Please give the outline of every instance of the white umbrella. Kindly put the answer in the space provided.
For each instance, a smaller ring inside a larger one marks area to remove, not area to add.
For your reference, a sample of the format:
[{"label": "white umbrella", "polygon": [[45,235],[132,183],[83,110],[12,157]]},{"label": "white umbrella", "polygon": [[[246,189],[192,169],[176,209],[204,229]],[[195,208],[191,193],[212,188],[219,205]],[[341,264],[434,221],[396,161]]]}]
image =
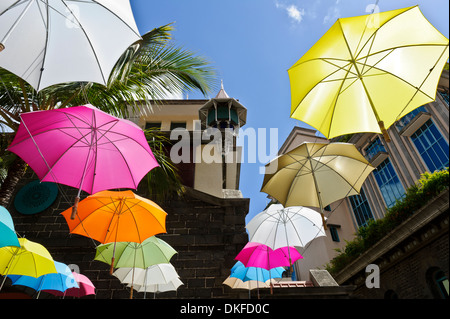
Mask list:
[{"label": "white umbrella", "polygon": [[0,4],[0,66],[15,74],[30,84],[38,91],[55,84],[70,82],[95,82],[105,85],[114,66],[120,57],[130,45],[141,39],[139,32],[134,19],[129,0],[40,0],[2,0]]},{"label": "white umbrella", "polygon": [[158,284],[138,285],[134,285],[133,288],[138,292],[145,292],[158,293],[172,291],[176,291],[182,284],[183,286],[183,282],[177,277],[165,284]]},{"label": "white umbrella", "polygon": [[299,206],[285,208],[280,204],[272,204],[264,211],[255,216],[246,226],[249,233],[250,242],[260,243],[268,246],[274,250],[279,248],[292,246],[305,247],[309,242],[318,237],[322,236],[326,236],[323,225],[321,215],[317,212],[311,209]]},{"label": "white umbrella", "polygon": [[179,276],[172,264],[168,263],[158,264],[149,267],[145,269],[139,268],[119,268],[113,273],[122,283],[127,284],[132,288],[131,293],[133,290],[135,285],[139,287],[139,290],[143,286],[160,285],[164,285],[168,284]]}]

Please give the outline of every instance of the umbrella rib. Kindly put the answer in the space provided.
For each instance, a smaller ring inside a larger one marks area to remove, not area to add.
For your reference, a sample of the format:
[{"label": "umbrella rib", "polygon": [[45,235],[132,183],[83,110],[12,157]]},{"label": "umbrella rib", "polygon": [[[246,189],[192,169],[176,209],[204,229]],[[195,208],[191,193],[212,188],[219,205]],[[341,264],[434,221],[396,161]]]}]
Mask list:
[{"label": "umbrella rib", "polygon": [[[98,69],[105,84],[106,82],[107,84],[107,79],[106,79],[100,64],[98,56],[96,51],[94,48],[90,38],[89,37],[85,29],[73,12],[71,8],[66,4],[64,0],[61,0],[61,2],[66,8],[71,15],[73,19],[77,22],[79,28],[81,29],[85,36],[97,63]],[[61,14],[59,11],[52,7],[53,10],[58,13]],[[65,15],[63,16],[67,18]],[[44,0],[39,0],[42,1]]]},{"label": "umbrella rib", "polygon": [[102,7],[113,15],[118,19],[124,23],[134,34],[140,38],[141,38],[141,35],[135,32],[136,31],[132,29],[128,23],[127,23],[120,17],[115,13],[112,11],[107,7],[100,3],[96,0],[93,0],[91,1],[97,4]]},{"label": "umbrella rib", "polygon": [[[300,247],[304,247],[303,245],[303,241],[301,237],[300,236],[299,232],[298,232],[296,227],[294,223],[293,224],[293,219],[288,215],[290,214],[287,214],[287,218],[288,218],[290,222],[293,227],[296,234],[298,238],[299,239],[302,246]],[[290,247],[289,242],[287,246],[288,247]],[[291,259],[290,255],[289,258],[290,259]],[[296,212],[295,215],[297,215]]]},{"label": "umbrella rib", "polygon": [[[301,101],[298,102],[297,106],[294,111],[289,115],[293,116],[292,115],[298,107],[314,89],[326,79],[333,75],[339,71],[343,69],[343,68],[338,66],[339,69],[338,69],[330,74],[327,75],[322,79],[315,84],[301,100]],[[300,64],[315,60],[321,60],[328,63],[332,65],[335,65],[326,60],[330,60],[327,58],[328,59],[322,58],[317,58],[319,59],[314,59],[306,61]],[[349,60],[344,60],[347,61]]]},{"label": "umbrella rib", "polygon": [[[290,197],[296,183],[297,183],[298,179],[297,177],[302,176],[303,174],[302,175],[300,174],[304,168],[308,171],[305,175],[307,175],[311,173],[313,171],[310,171],[306,164],[309,161],[307,160],[303,163],[301,163],[294,158],[290,153],[285,154],[287,155],[299,163],[301,166],[298,170],[296,175],[295,176],[291,185],[289,188],[289,191],[286,197],[286,199],[285,203],[287,203],[287,199]],[[309,150],[308,153],[309,155]],[[291,163],[290,165],[292,165]]]},{"label": "umbrella rib", "polygon": [[[418,91],[419,92],[422,93],[422,94],[431,99],[434,100],[434,98],[430,96],[419,88],[408,82],[404,79],[390,72],[377,67],[375,65],[370,67],[373,68],[386,73],[384,74],[378,74],[378,76],[381,75],[386,75],[386,74],[394,77],[410,86],[415,89],[416,89],[416,95]],[[427,77],[428,79],[428,77],[431,72],[430,72]],[[422,82],[421,86],[422,86],[424,82]]]},{"label": "umbrella rib", "polygon": [[[41,80],[42,82],[42,77],[45,66],[47,54],[48,45],[49,35],[49,7],[48,0],[45,1],[47,2],[43,5],[46,5],[46,21],[44,22],[45,24],[46,32],[46,36],[44,49],[42,62],[40,72],[39,79],[37,83],[37,88],[40,88]],[[38,6],[40,12],[40,8],[38,4]],[[43,3],[43,0],[40,1]]]},{"label": "umbrella rib", "polygon": [[[404,46],[393,48],[388,49],[375,53],[368,55],[367,57],[386,51],[391,51],[376,63],[370,66],[366,73],[372,69],[375,69],[385,73],[379,75],[383,75],[387,74],[394,77],[412,87],[417,90],[415,95],[416,95],[418,91],[434,101],[434,98],[430,96],[419,88],[408,82],[404,79],[390,72],[375,66],[379,63],[391,53],[396,49],[400,48],[418,46],[431,46],[429,45],[413,45],[409,46]],[[444,47],[444,49],[440,57],[441,58],[448,46],[448,44],[446,45],[433,45],[435,46],[439,46]],[[421,85],[422,86],[428,77],[431,72],[434,68],[439,60],[438,58],[435,64]]]},{"label": "umbrella rib", "polygon": [[120,155],[122,158],[124,162],[126,167],[127,167],[128,171],[130,174],[132,181],[134,185],[135,189],[137,189],[137,187],[136,182],[134,178],[130,167],[127,161],[124,156],[120,150],[109,138],[104,135],[104,138],[108,140],[114,147]]},{"label": "umbrella rib", "polygon": [[[368,162],[366,165],[364,169],[361,173],[359,177],[358,177],[353,185],[338,171],[333,169],[334,168],[329,167],[327,163],[322,163],[322,164],[334,172],[339,176],[354,190],[359,194],[359,192],[356,188],[355,190],[354,184],[356,184],[361,177],[364,172],[370,164]],[[348,158],[351,160],[357,162],[362,163],[362,162],[355,159]],[[328,163],[332,161],[331,159]],[[338,156],[334,157],[337,158],[337,157]]]},{"label": "umbrella rib", "polygon": [[[383,23],[383,24],[379,26],[379,28],[375,31],[373,33],[367,40],[361,48],[359,52],[356,53],[355,57],[358,57],[364,49],[366,46],[378,32],[381,28],[382,28],[387,24],[393,20],[397,17],[415,8],[416,6],[410,8],[409,9],[399,13]],[[349,47],[349,52],[351,52],[350,49]],[[345,34],[343,33],[344,34],[344,38],[345,38]]]}]

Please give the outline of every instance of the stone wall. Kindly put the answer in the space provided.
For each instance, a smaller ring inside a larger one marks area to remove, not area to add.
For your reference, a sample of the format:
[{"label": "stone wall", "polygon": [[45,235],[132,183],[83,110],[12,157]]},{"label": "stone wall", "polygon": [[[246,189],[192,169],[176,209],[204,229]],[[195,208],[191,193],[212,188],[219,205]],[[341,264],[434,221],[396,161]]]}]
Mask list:
[{"label": "stone wall", "polygon": [[[156,235],[178,251],[171,261],[184,284],[175,292],[169,292],[157,296],[163,298],[233,298],[237,296],[235,292],[222,285],[235,262],[234,258],[247,242],[248,238],[245,229],[245,216],[248,212],[249,199],[219,199],[188,188],[184,197],[173,199],[163,204],[159,203],[168,214],[166,222],[167,234]],[[45,246],[56,261],[77,265],[81,273],[87,276],[97,288],[97,295],[86,298],[110,299],[129,298],[129,290],[113,276],[109,274],[109,265],[94,260],[95,248],[99,243],[82,236],[69,234],[67,223],[60,213],[70,207],[76,195],[76,189],[59,185],[58,197],[52,206],[39,214],[29,216],[19,213],[11,202],[7,208],[12,216],[16,230],[21,236]],[[16,192],[28,183],[37,178],[30,171],[17,188]],[[134,293],[134,298],[144,298],[144,293]],[[44,293],[39,298],[52,298]],[[10,286],[2,291],[12,290]]]},{"label": "stone wall", "polygon": [[[448,190],[432,200],[420,210],[416,212],[390,233],[348,265],[334,277],[339,285],[353,285],[357,287],[354,293],[355,297],[367,299],[397,298],[402,299],[430,299],[439,298],[434,289],[434,284],[430,277],[430,272],[434,269],[440,269],[449,279],[449,195]],[[367,276],[364,269],[370,264],[375,264],[380,268],[379,288],[367,288],[365,283]]]}]

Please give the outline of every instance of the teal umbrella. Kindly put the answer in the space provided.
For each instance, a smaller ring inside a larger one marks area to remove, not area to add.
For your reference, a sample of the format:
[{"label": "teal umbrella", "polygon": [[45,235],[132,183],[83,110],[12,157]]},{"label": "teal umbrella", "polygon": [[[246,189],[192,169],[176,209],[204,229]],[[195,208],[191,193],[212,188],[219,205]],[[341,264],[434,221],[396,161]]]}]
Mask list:
[{"label": "teal umbrella", "polygon": [[7,209],[0,205],[0,248],[10,246],[21,247],[17,237],[15,230],[13,221],[11,216]]}]

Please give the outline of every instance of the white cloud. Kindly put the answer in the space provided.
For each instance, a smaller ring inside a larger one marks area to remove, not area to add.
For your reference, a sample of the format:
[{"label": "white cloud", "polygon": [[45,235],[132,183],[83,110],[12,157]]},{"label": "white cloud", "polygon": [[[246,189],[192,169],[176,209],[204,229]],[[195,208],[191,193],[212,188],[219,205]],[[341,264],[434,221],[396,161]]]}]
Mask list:
[{"label": "white cloud", "polygon": [[295,5],[291,5],[285,10],[287,10],[289,17],[293,19],[299,23],[302,21],[304,14],[305,16],[305,11],[304,9],[300,9],[300,11]]},{"label": "white cloud", "polygon": [[323,20],[323,24],[334,23],[337,19],[341,17],[341,12],[339,7],[340,1],[341,0],[336,0],[334,5],[328,9],[327,15],[325,16]]},{"label": "white cloud", "polygon": [[275,0],[275,5],[277,9],[280,9],[285,10],[291,20],[296,23],[300,23],[302,21],[305,14],[305,10],[301,8],[299,8],[295,5],[293,4],[288,5],[277,0]]}]

